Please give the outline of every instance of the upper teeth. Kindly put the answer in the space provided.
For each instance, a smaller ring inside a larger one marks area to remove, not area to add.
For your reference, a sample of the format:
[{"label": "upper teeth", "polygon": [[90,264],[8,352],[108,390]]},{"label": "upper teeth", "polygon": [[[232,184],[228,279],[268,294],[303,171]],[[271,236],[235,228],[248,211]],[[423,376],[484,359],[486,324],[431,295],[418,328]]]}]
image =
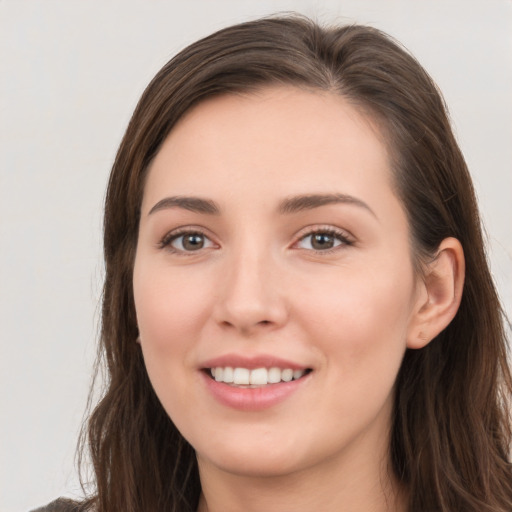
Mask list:
[{"label": "upper teeth", "polygon": [[288,382],[294,379],[298,379],[304,375],[305,370],[282,369],[278,367],[250,369],[238,367],[215,367],[210,370],[212,375],[216,381],[238,385],[263,385],[277,383],[283,381]]}]

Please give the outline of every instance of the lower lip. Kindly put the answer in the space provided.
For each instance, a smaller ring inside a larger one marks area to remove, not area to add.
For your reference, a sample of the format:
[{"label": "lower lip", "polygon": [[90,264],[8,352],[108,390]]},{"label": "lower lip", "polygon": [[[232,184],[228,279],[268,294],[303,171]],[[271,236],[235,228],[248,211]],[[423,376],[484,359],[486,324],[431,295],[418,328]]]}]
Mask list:
[{"label": "lower lip", "polygon": [[256,411],[270,408],[284,401],[302,387],[309,378],[310,373],[304,376],[299,379],[288,382],[282,382],[254,388],[235,387],[222,382],[218,382],[208,376],[205,372],[201,372],[206,385],[211,394],[222,404],[231,408],[247,411]]}]

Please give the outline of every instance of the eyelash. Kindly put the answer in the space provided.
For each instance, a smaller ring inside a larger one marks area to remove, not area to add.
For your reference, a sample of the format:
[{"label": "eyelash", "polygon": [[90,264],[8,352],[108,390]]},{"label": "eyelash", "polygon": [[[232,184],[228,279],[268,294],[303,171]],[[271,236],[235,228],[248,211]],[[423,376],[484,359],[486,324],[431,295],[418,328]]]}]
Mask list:
[{"label": "eyelash", "polygon": [[159,243],[158,246],[161,249],[165,249],[174,254],[186,256],[192,255],[196,252],[200,252],[201,248],[196,251],[189,251],[178,249],[172,246],[172,242],[173,242],[181,237],[190,236],[198,236],[210,241],[211,243],[211,240],[205,233],[202,229],[190,227],[191,228],[181,228],[166,234]]},{"label": "eyelash", "polygon": [[351,246],[354,242],[351,236],[346,232],[342,230],[334,228],[331,226],[326,227],[318,226],[313,226],[307,229],[302,233],[294,244],[295,245],[306,239],[315,235],[326,235],[339,241],[340,243],[328,249],[303,249],[303,250],[315,252],[315,254],[326,255],[330,254],[347,246]]},{"label": "eyelash", "polygon": [[[332,227],[312,226],[304,230],[293,244],[293,247],[306,239],[315,235],[326,235],[339,241],[340,243],[328,249],[304,249],[298,248],[296,249],[314,252],[314,253],[324,255],[334,252],[344,247],[353,245],[354,241],[350,235],[344,231]],[[182,256],[192,256],[195,252],[199,252],[204,248],[201,248],[196,251],[188,251],[176,248],[171,245],[175,240],[185,236],[199,236],[209,241],[214,244],[201,228],[181,228],[165,235],[158,244],[159,249],[165,249],[174,254]]]}]

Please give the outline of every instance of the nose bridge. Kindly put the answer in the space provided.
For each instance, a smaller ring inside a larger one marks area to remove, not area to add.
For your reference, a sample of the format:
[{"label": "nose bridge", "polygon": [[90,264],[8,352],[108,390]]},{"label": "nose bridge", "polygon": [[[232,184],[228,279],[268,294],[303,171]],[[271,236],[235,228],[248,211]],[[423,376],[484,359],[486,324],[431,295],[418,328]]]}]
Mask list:
[{"label": "nose bridge", "polygon": [[277,326],[282,324],[286,317],[286,307],[283,292],[279,285],[279,277],[278,264],[269,244],[259,244],[255,238],[248,237],[231,249],[225,263],[226,272],[224,280],[223,293],[219,301],[219,320],[225,325],[230,325],[242,331],[250,332],[263,326]]}]

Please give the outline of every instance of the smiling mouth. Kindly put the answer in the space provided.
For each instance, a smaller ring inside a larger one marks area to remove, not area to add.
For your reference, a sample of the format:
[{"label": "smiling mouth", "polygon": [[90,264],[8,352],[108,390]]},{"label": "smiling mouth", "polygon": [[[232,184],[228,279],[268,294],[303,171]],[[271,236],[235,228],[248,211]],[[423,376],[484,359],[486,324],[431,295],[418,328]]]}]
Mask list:
[{"label": "smiling mouth", "polygon": [[279,367],[249,369],[241,367],[216,367],[203,369],[213,380],[235,387],[243,387],[252,388],[287,382],[300,379],[313,371],[307,367],[307,369],[295,370],[288,368],[277,368]]}]

